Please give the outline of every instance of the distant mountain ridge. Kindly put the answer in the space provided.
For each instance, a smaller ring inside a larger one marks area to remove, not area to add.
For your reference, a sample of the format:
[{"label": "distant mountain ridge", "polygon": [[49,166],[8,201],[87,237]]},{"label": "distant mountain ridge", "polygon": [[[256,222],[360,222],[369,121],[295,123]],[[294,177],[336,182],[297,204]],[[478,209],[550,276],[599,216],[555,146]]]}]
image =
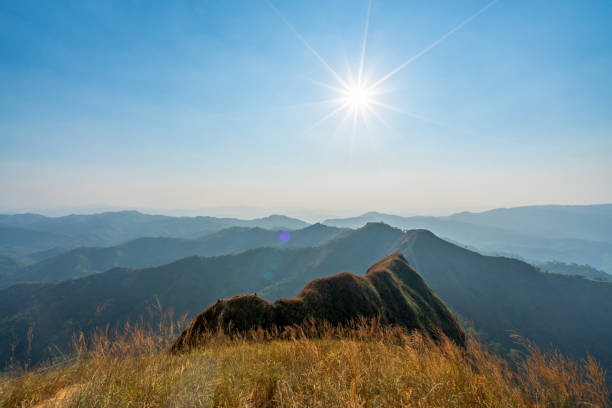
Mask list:
[{"label": "distant mountain ridge", "polygon": [[228,333],[260,329],[267,330],[298,326],[307,321],[318,323],[325,322],[335,326],[346,326],[360,318],[375,319],[382,325],[398,325],[408,330],[416,330],[433,339],[438,339],[442,335],[465,347],[466,335],[453,315],[400,253],[393,253],[370,266],[364,276],[345,272],[311,281],[293,298],[281,298],[272,303],[255,295],[239,295],[219,300],[201,312],[179,336],[172,347],[173,352],[185,350],[202,344],[203,334],[221,329]]},{"label": "distant mountain ridge", "polygon": [[527,206],[508,208],[499,208],[479,213],[465,212],[453,214],[449,218],[474,224],[496,227],[542,237],[553,238],[563,238],[612,243],[612,204],[602,204],[598,205],[555,205]]},{"label": "distant mountain ridge", "polygon": [[[35,214],[0,215],[0,251],[4,248],[18,248],[20,255],[57,247],[94,246],[116,245],[136,238],[149,237],[198,238],[231,227],[257,227],[269,229],[286,229],[290,230],[304,228],[310,224],[300,220],[281,215],[273,215],[263,218],[248,220],[242,220],[233,218],[197,217],[175,217],[145,214],[135,211],[122,211],[83,215],[72,215],[60,217],[47,217]],[[36,244],[28,247],[21,236],[29,231]],[[12,235],[2,230],[10,228],[16,229],[16,233]],[[35,235],[48,238],[43,241]],[[12,242],[13,235],[17,242]]]},{"label": "distant mountain ridge", "polygon": [[140,238],[117,246],[107,247],[80,247],[43,260],[32,265],[18,269],[6,260],[6,268],[12,270],[10,274],[6,272],[0,278],[0,289],[19,282],[46,282],[80,277],[108,270],[114,267],[146,267],[163,265],[190,256],[216,256],[239,252],[259,247],[295,248],[317,246],[347,231],[338,228],[315,224],[291,232],[289,241],[280,240],[279,232],[260,228],[232,227],[210,234],[198,239],[168,238],[163,237],[153,238]]},{"label": "distant mountain ridge", "polygon": [[581,276],[588,279],[603,280],[612,282],[612,275],[606,273],[586,265],[569,264],[558,262],[548,262],[534,265],[539,269],[548,273],[554,273],[566,275]]},{"label": "distant mountain ridge", "polygon": [[[546,212],[549,206],[525,207],[516,208],[518,215],[514,215],[514,209],[507,209],[512,215],[509,222],[516,228],[501,228],[502,222],[487,224],[487,213],[462,213],[446,217],[430,217],[420,216],[408,217],[372,212],[356,217],[324,220],[325,225],[348,228],[359,228],[370,222],[383,222],[395,227],[405,229],[427,229],[444,238],[487,254],[497,254],[521,258],[537,263],[552,261],[559,261],[568,263],[587,264],[605,271],[612,273],[612,224],[607,215],[612,205],[599,205],[595,206],[550,206],[556,211],[554,217],[539,217],[539,213]],[[554,238],[537,235],[545,231],[544,221],[537,221],[538,217],[544,220],[552,218],[547,231],[558,231],[567,227],[567,231]],[[576,230],[585,217],[591,220],[591,224],[599,223],[595,233],[589,234],[589,226]],[[527,210],[533,209],[537,215],[526,214],[524,222],[515,221]],[[590,240],[567,237],[571,231]],[[567,214],[568,220],[562,223],[559,213]],[[533,231],[527,227],[534,224]],[[492,210],[495,214],[499,210]],[[484,214],[483,219],[478,218]]]},{"label": "distant mountain ridge", "polygon": [[31,358],[35,361],[47,356],[47,346],[54,344],[65,351],[74,330],[82,329],[88,332],[95,328],[149,315],[146,309],[158,299],[166,309],[173,308],[176,317],[185,313],[194,316],[218,299],[241,293],[256,293],[266,299],[295,296],[310,280],[328,276],[338,272],[364,270],[379,259],[395,252],[401,252],[406,259],[453,312],[472,322],[485,341],[496,343],[507,349],[514,346],[507,334],[515,332],[532,339],[544,349],[552,344],[568,355],[583,357],[587,351],[600,360],[606,369],[612,365],[612,353],[609,346],[612,342],[612,284],[567,276],[542,273],[530,265],[514,259],[484,256],[447,242],[424,230],[401,231],[383,224],[371,223],[362,228],[332,239],[321,246],[295,249],[259,248],[236,254],[208,258],[190,257],[162,266],[150,268],[117,268],[82,278],[53,283],[19,284],[0,291],[0,309],[5,313],[0,320],[0,361],[7,362],[16,339],[15,356],[22,359],[27,353],[26,335],[30,326],[35,327]]},{"label": "distant mountain ridge", "polygon": [[[612,204],[586,206],[534,206],[492,210],[481,213],[459,213],[446,217],[407,217],[371,212],[358,217],[326,220],[325,225],[349,228],[360,228],[368,222],[383,222],[402,229],[427,229],[447,239],[486,254],[501,254],[528,260],[534,263],[557,261],[568,263],[587,264],[612,274]],[[35,214],[0,215],[0,254],[27,263],[39,261],[46,255],[57,254],[59,248],[70,249],[81,246],[115,246],[135,239],[148,237],[185,238],[198,238],[233,226],[291,230],[303,228],[309,224],[294,218],[277,215],[251,220],[208,217],[176,217],[143,214],[136,211],[124,211],[84,215],[73,215],[61,217],[47,217]]]}]

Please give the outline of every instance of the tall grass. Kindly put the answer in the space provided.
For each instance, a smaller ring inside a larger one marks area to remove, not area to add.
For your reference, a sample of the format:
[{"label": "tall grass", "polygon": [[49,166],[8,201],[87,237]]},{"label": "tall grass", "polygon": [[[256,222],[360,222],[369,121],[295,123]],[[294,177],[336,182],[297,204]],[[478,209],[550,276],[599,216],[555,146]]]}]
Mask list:
[{"label": "tall grass", "polygon": [[129,325],[113,330],[106,328],[87,338],[81,333],[74,338],[74,360],[45,369],[4,373],[0,387],[0,407],[53,406],[82,407],[386,407],[608,407],[609,395],[602,370],[592,358],[577,363],[557,353],[545,354],[526,341],[524,352],[513,365],[489,352],[474,339],[470,339],[468,349],[463,349],[446,340],[435,342],[417,333],[407,333],[398,328],[382,327],[374,321],[359,321],[353,327],[343,328],[310,324],[280,332],[253,331],[241,336],[228,336],[220,332],[208,334],[204,345],[181,354],[168,353],[168,348],[185,321],[174,323],[166,320],[155,326]]}]

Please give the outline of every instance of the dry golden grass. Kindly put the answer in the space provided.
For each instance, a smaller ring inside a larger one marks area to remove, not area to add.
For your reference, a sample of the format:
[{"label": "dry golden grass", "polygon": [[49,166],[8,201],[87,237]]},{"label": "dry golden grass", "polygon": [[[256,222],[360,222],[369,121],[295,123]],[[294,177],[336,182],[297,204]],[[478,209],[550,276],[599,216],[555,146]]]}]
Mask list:
[{"label": "dry golden grass", "polygon": [[275,333],[252,332],[245,336],[230,338],[222,334],[210,334],[206,346],[180,355],[166,352],[175,336],[176,325],[165,322],[154,328],[126,327],[121,330],[99,332],[88,341],[81,335],[75,337],[75,360],[44,369],[4,373],[0,387],[0,407],[193,407],[394,407],[608,407],[609,396],[602,371],[593,359],[578,363],[557,353],[546,355],[527,342],[523,356],[513,369],[502,359],[488,352],[472,338],[466,351],[447,341],[436,343],[416,333],[407,334],[400,329],[379,327],[375,322],[362,321],[353,328],[316,327],[317,335],[312,337],[313,325],[287,332],[278,339]]}]

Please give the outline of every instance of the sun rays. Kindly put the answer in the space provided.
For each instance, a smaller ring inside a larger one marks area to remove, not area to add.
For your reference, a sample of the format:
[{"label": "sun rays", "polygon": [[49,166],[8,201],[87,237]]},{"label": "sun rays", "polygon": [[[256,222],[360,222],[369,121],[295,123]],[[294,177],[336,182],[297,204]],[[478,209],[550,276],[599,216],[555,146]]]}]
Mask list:
[{"label": "sun rays", "polygon": [[372,4],[371,0],[368,4],[361,47],[357,75],[355,79],[350,69],[347,78],[341,76],[306,40],[283,15],[270,0],[266,0],[269,5],[284,23],[329,72],[336,79],[336,84],[329,84],[322,81],[312,80],[313,83],[326,88],[337,95],[333,98],[317,102],[317,104],[327,104],[334,105],[334,108],[311,126],[313,128],[324,122],[345,112],[344,118],[339,122],[339,127],[350,120],[352,124],[352,133],[354,138],[358,122],[362,121],[367,128],[370,116],[385,125],[386,123],[377,109],[383,109],[398,112],[419,120],[431,123],[436,123],[404,111],[404,110],[377,99],[383,93],[380,88],[382,84],[427,53],[465,26],[499,1],[492,0],[479,10],[462,21],[440,37],[384,75],[374,81],[368,82],[365,73],[365,59]]}]

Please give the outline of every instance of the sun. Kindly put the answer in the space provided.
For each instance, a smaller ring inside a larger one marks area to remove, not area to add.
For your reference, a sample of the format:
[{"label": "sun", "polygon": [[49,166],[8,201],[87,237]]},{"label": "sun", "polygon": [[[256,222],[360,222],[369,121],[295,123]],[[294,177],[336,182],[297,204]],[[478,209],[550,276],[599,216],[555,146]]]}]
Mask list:
[{"label": "sun", "polygon": [[387,125],[375,108],[381,108],[405,114],[419,120],[426,120],[396,107],[383,102],[378,99],[381,95],[388,92],[381,89],[382,84],[437,46],[495,4],[500,0],[492,0],[483,7],[424,48],[384,75],[373,82],[367,82],[364,70],[366,49],[372,1],[369,0],[366,16],[358,69],[355,77],[349,68],[348,76],[343,77],[331,67],[328,63],[306,40],[293,26],[274,5],[271,0],[267,0],[268,4],[272,9],[310,52],[314,55],[336,80],[336,84],[332,85],[319,81],[312,80],[315,84],[323,86],[336,93],[338,97],[317,102],[313,104],[328,104],[337,105],[334,109],[310,127],[312,128],[342,112],[347,113],[341,123],[352,117],[353,137],[359,120],[361,120],[367,128],[370,116]]},{"label": "sun", "polygon": [[373,100],[373,93],[366,87],[359,85],[355,85],[349,87],[344,90],[345,98],[344,96],[343,101],[347,106],[360,111],[368,110]]}]

